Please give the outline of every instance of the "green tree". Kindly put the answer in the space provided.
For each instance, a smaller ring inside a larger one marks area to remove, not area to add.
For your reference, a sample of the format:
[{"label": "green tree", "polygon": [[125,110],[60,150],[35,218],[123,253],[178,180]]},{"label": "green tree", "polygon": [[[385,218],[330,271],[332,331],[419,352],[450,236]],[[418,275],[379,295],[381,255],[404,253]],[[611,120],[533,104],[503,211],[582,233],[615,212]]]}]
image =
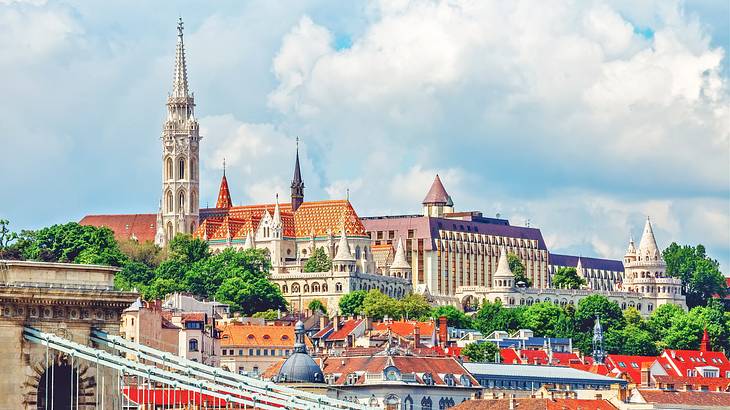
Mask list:
[{"label": "green tree", "polygon": [[524,265],[519,256],[511,252],[507,254],[508,262],[509,267],[512,272],[514,276],[515,284],[522,282],[525,284],[525,287],[532,287],[532,281],[527,277],[526,273],[526,269]]},{"label": "green tree", "polygon": [[657,356],[659,352],[653,336],[649,331],[639,326],[632,324],[628,324],[625,328],[616,330],[612,329],[608,330],[604,336],[604,347],[609,353],[614,354],[652,356]]},{"label": "green tree", "polygon": [[420,318],[428,315],[431,310],[431,306],[423,295],[410,293],[398,302],[401,317],[411,319]]},{"label": "green tree", "polygon": [[525,309],[523,306],[511,308],[504,308],[500,302],[491,303],[486,301],[473,317],[474,327],[486,336],[497,330],[512,332],[521,328]]},{"label": "green tree", "polygon": [[97,264],[116,266],[122,266],[127,260],[126,256],[120,251],[112,231],[105,227],[83,226],[74,222],[61,225],[55,225],[32,232],[26,231],[20,239],[24,259],[57,262],[63,262]]},{"label": "green tree", "polygon": [[177,234],[170,243],[169,246],[170,258],[186,263],[191,264],[208,258],[210,255],[209,247],[207,242],[200,239],[194,238],[188,234]]},{"label": "green tree", "polygon": [[710,301],[707,306],[697,306],[693,308],[685,314],[675,317],[670,328],[667,331],[662,341],[667,348],[674,349],[687,349],[694,350],[698,349],[704,329],[707,329],[710,339],[711,344],[714,349],[722,349],[726,350],[730,349],[730,313],[725,311],[723,305],[718,301]]},{"label": "green tree", "polygon": [[278,287],[265,277],[256,279],[235,276],[225,279],[215,294],[216,300],[229,304],[232,312],[240,312],[246,315],[271,309],[286,309],[286,303]]},{"label": "green tree", "polygon": [[181,283],[172,279],[168,279],[157,277],[146,287],[138,290],[143,292],[143,297],[147,300],[164,299],[165,296],[171,293],[183,291],[185,290]]},{"label": "green tree", "polygon": [[490,363],[495,362],[496,354],[498,354],[499,350],[495,344],[490,342],[475,342],[468,344],[461,350],[461,354],[466,357],[467,357],[470,362]]},{"label": "green tree", "polygon": [[140,242],[133,240],[126,240],[117,242],[121,252],[126,255],[130,261],[142,263],[152,269],[157,268],[167,257],[167,252],[165,249],[161,248],[151,241]]},{"label": "green tree", "polygon": [[631,306],[626,309],[623,312],[624,321],[628,327],[630,324],[639,328],[646,329],[648,325],[641,315],[641,314],[635,307],[631,307]]},{"label": "green tree", "polygon": [[325,305],[319,300],[317,299],[313,299],[315,300],[310,301],[308,305],[308,309],[313,312],[318,311],[324,314],[327,314],[327,310]]},{"label": "green tree", "polygon": [[558,337],[558,332],[560,329],[561,321],[565,315],[564,311],[561,307],[550,302],[540,302],[527,307],[524,313],[522,321],[522,326],[531,330],[537,335],[544,337]]},{"label": "green tree", "polygon": [[315,250],[309,258],[304,265],[303,270],[305,272],[329,272],[332,267],[332,262],[331,260],[325,251],[324,248],[320,247]]},{"label": "green tree", "polygon": [[0,259],[22,259],[22,255],[18,247],[14,242],[18,239],[17,233],[11,231],[8,227],[10,223],[8,220],[0,219]]},{"label": "green tree", "polygon": [[552,286],[556,288],[571,289],[580,289],[581,286],[585,286],[587,283],[585,279],[577,274],[576,268],[570,267],[562,267],[557,269],[552,279]]},{"label": "green tree", "polygon": [[[591,351],[592,347],[592,332],[596,316],[599,316],[604,333],[617,332],[624,328],[624,317],[619,305],[615,302],[609,300],[603,295],[594,294],[582,299],[579,303],[575,313],[574,344],[579,350],[584,352]],[[611,341],[607,339],[605,349],[609,351],[613,351],[613,347],[607,342]]]},{"label": "green tree", "polygon": [[397,301],[390,297],[382,293],[378,289],[373,289],[368,292],[363,301],[363,310],[366,316],[377,320],[381,320],[386,316],[396,319],[400,318],[400,310]]},{"label": "green tree", "polygon": [[362,313],[364,300],[368,292],[365,290],[357,290],[349,293],[340,298],[339,307],[340,313],[344,315],[354,316]]},{"label": "green tree", "polygon": [[673,304],[663,304],[654,310],[651,314],[648,320],[648,325],[657,340],[663,340],[666,336],[668,331],[678,318],[685,315],[686,313],[680,306]]},{"label": "green tree", "polygon": [[718,261],[708,258],[704,245],[698,245],[694,247],[687,245],[683,246],[673,243],[663,251],[663,257],[667,265],[666,271],[668,275],[682,279],[688,307],[703,305],[716,294],[724,297],[727,293],[727,287],[724,276],[720,271]]},{"label": "green tree", "polygon": [[269,309],[261,312],[257,312],[252,315],[252,317],[257,318],[263,318],[264,320],[271,321],[278,319],[279,315],[279,310]]},{"label": "green tree", "polygon": [[134,261],[129,261],[124,264],[121,271],[116,274],[114,279],[115,287],[122,290],[130,290],[134,288],[142,289],[144,287],[149,285],[155,277],[152,269],[143,263]]},{"label": "green tree", "polygon": [[447,325],[453,327],[464,329],[473,329],[474,325],[472,319],[459,309],[449,305],[436,306],[430,313],[430,316],[437,319],[443,316],[447,318]]}]

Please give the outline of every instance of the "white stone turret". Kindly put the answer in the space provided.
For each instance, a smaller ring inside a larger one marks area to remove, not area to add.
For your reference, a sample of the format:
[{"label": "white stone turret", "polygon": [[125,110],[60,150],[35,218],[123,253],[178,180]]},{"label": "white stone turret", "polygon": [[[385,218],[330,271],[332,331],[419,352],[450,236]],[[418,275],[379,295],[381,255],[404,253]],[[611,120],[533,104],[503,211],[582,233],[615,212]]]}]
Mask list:
[{"label": "white stone turret", "polygon": [[509,266],[506,250],[503,246],[500,249],[500,257],[498,263],[497,269],[493,276],[493,288],[514,288],[514,275]]},{"label": "white stone turret", "polygon": [[244,249],[253,249],[255,248],[255,244],[253,236],[251,231],[249,230],[246,237],[244,245]]},{"label": "white stone turret", "polygon": [[391,263],[389,271],[390,271],[390,276],[399,277],[409,278],[411,271],[411,267],[406,258],[402,240],[399,236],[399,238],[396,251],[393,262]]},{"label": "white stone turret", "polygon": [[158,234],[155,239],[158,245],[166,245],[177,233],[193,233],[198,226],[199,220],[199,145],[200,139],[198,121],[194,117],[194,96],[189,92],[183,33],[183,24],[180,18],[177,28],[178,32],[173,77],[172,91],[167,100],[167,115],[162,134],[163,153],[162,182],[162,205],[158,219]]},{"label": "white stone turret", "polygon": [[661,252],[659,250],[654,235],[651,223],[649,217],[647,218],[637,253],[638,258],[643,261],[657,261],[662,260]]},{"label": "white stone turret", "polygon": [[333,270],[341,272],[353,272],[355,267],[356,260],[351,251],[347,238],[345,228],[343,226],[336,254],[333,260]]}]

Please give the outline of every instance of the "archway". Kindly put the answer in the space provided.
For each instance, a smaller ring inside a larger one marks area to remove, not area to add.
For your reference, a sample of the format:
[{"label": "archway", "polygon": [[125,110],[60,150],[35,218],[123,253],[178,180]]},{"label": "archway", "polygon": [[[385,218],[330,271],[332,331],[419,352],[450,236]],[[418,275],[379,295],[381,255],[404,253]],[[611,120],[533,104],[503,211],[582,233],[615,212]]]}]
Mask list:
[{"label": "archway", "polygon": [[48,367],[40,376],[37,392],[37,409],[40,410],[52,409],[57,410],[71,410],[73,405],[78,405],[79,393],[83,394],[83,390],[80,393],[78,384],[79,374],[77,367],[72,367],[68,361],[68,357],[64,356],[59,358],[58,362],[53,365]]}]

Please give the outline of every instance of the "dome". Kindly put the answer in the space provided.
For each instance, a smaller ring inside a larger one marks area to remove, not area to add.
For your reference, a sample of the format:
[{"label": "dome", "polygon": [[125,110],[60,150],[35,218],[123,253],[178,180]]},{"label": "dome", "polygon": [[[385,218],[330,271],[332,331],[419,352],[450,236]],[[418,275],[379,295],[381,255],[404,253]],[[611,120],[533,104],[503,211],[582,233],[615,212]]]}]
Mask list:
[{"label": "dome", "polygon": [[323,374],[321,369],[311,357],[307,353],[295,352],[284,362],[277,376],[277,382],[286,382],[323,383],[324,379]]}]

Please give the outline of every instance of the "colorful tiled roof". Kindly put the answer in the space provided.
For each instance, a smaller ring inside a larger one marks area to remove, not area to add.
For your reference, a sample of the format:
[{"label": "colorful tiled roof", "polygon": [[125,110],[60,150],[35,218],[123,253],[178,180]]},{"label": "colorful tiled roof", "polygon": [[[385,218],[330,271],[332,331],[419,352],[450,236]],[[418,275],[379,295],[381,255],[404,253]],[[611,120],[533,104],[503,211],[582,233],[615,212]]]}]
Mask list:
[{"label": "colorful tiled roof", "polygon": [[677,391],[672,391],[653,389],[637,389],[638,393],[645,403],[650,403],[668,405],[681,405],[685,408],[689,408],[689,406],[703,406],[727,409],[730,404],[730,393],[720,392]]},{"label": "colorful tiled roof", "polygon": [[328,335],[326,339],[329,341],[344,340],[362,323],[363,323],[364,319],[351,319],[343,322],[339,329],[335,331]]},{"label": "colorful tiled roof", "polygon": [[216,204],[216,208],[232,208],[232,202],[226,176],[224,172],[221,182],[219,190],[218,198]]},{"label": "colorful tiled roof", "polygon": [[608,354],[605,363],[614,374],[619,375],[623,373],[627,375],[630,382],[637,384],[641,382],[641,369],[643,364],[653,364],[658,358],[654,356],[644,356],[624,355]]},{"label": "colorful tiled roof", "polygon": [[[328,201],[304,202],[295,213],[291,213],[291,204],[287,203],[280,204],[280,212],[283,225],[283,236],[291,238],[323,237],[330,234],[334,236],[339,235],[344,225],[347,237],[367,237],[365,230],[358,216],[348,200],[330,200]],[[273,216],[275,204],[262,204],[258,205],[236,206],[227,209],[215,208],[200,209],[201,224],[195,233],[196,237],[203,238],[206,233],[208,239],[225,239],[229,228],[231,229],[231,238],[244,240],[248,232],[254,232],[257,228],[260,221],[267,211]],[[226,224],[225,232],[220,229]]]},{"label": "colorful tiled roof", "polygon": [[408,321],[393,321],[388,323],[378,322],[372,324],[372,330],[378,332],[386,332],[390,327],[390,331],[404,338],[408,339],[412,337],[416,327],[418,327],[421,338],[429,337],[433,334],[435,326],[435,322],[427,321],[428,322]]},{"label": "colorful tiled roof", "polygon": [[150,241],[154,241],[157,228],[156,225],[157,214],[120,214],[118,215],[88,215],[82,218],[79,222],[80,225],[103,227],[108,227],[114,232],[116,240],[127,240],[133,238],[140,242]]}]

